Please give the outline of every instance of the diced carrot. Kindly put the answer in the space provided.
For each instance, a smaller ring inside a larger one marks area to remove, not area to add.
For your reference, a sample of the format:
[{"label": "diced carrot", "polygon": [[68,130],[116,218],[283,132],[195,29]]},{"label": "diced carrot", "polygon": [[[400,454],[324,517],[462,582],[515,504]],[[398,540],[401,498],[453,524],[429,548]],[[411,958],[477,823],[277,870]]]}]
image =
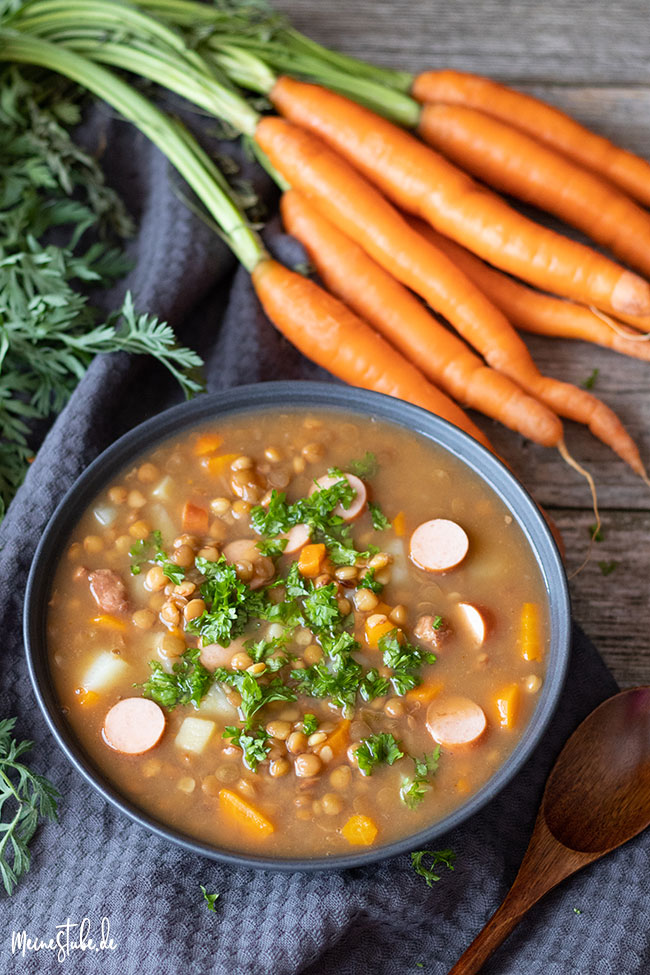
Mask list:
[{"label": "diced carrot", "polygon": [[199,436],[196,441],[193,449],[196,456],[203,456],[212,453],[218,449],[223,442],[223,438],[219,435],[215,433],[206,433]]},{"label": "diced carrot", "polygon": [[349,719],[342,719],[328,738],[326,743],[332,751],[334,756],[341,754],[347,747],[349,740],[349,728],[351,723]]},{"label": "diced carrot", "polygon": [[373,614],[384,614],[389,617],[394,608],[382,601],[379,601],[377,605],[373,611]]},{"label": "diced carrot", "polygon": [[126,622],[108,614],[101,614],[96,617],[92,618],[92,623],[119,631],[126,631]]},{"label": "diced carrot", "polygon": [[440,681],[435,681],[427,683],[422,683],[409,691],[405,696],[408,701],[419,701],[420,703],[427,704],[440,694],[444,688],[444,684]]},{"label": "diced carrot", "polygon": [[213,456],[207,456],[202,459],[201,464],[206,467],[212,476],[221,476],[227,468],[239,455],[232,453]]},{"label": "diced carrot", "polygon": [[219,790],[219,797],[222,809],[244,826],[261,836],[267,836],[274,832],[274,826],[259,810],[235,792],[225,788]]},{"label": "diced carrot", "polygon": [[301,574],[308,578],[314,578],[320,574],[322,566],[326,557],[326,546],[322,543],[306,544],[300,552],[298,563],[298,567]]},{"label": "diced carrot", "polygon": [[344,837],[350,844],[355,845],[370,846],[374,841],[378,832],[377,826],[370,818],[360,814],[356,814],[349,818],[345,825],[342,827],[341,832]]},{"label": "diced carrot", "polygon": [[95,705],[99,699],[99,695],[93,691],[88,691],[82,687],[75,688],[76,699],[78,704],[85,707]]},{"label": "diced carrot", "polygon": [[393,519],[392,523],[394,532],[398,537],[402,537],[405,533],[405,516],[404,511],[400,511]]},{"label": "diced carrot", "polygon": [[370,649],[378,649],[379,640],[384,636],[394,630],[398,630],[398,638],[401,643],[402,636],[401,632],[391,620],[387,619],[380,621],[374,622],[375,617],[385,615],[374,611],[374,613],[366,618],[364,626],[366,640]]},{"label": "diced carrot", "polygon": [[464,795],[470,791],[470,785],[469,781],[465,778],[460,778],[456,784],[456,790]]},{"label": "diced carrot", "polygon": [[512,729],[517,722],[519,709],[520,697],[520,689],[518,684],[511,684],[502,690],[497,697],[496,704],[500,726],[504,728]]},{"label": "diced carrot", "polygon": [[207,534],[209,521],[207,510],[188,501],[184,506],[182,514],[182,525],[183,531],[193,535],[203,536]]},{"label": "diced carrot", "polygon": [[538,603],[525,602],[522,607],[520,622],[520,645],[522,658],[527,661],[538,661],[542,659],[542,645],[540,627],[540,615]]}]

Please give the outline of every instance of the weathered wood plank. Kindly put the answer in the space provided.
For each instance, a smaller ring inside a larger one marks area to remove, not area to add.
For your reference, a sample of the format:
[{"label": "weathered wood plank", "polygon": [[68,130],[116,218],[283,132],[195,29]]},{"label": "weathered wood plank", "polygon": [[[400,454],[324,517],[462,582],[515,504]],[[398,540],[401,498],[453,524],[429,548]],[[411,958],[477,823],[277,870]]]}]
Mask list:
[{"label": "weathered wood plank", "polygon": [[608,81],[635,85],[650,82],[650,60],[648,56],[650,25],[647,0],[618,0],[614,3],[601,0],[573,0],[569,2],[539,3],[534,0],[455,0],[446,4],[408,0],[333,0],[321,4],[310,0],[278,0],[275,6],[290,15],[295,25],[321,42],[357,56],[363,56],[378,63],[414,71],[445,66],[490,73],[507,81],[528,80],[593,84]]}]

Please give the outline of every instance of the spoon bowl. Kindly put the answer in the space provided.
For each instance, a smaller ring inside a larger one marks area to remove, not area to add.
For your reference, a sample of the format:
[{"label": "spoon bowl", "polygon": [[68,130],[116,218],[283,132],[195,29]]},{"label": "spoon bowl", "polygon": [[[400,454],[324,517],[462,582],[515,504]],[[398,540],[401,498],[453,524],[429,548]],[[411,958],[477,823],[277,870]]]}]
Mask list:
[{"label": "spoon bowl", "polygon": [[583,721],[565,744],[549,776],[530,842],[515,880],[503,903],[450,971],[448,975],[474,975],[519,922],[526,912],[562,880],[638,835],[650,824],[650,686],[625,690],[606,700]]}]

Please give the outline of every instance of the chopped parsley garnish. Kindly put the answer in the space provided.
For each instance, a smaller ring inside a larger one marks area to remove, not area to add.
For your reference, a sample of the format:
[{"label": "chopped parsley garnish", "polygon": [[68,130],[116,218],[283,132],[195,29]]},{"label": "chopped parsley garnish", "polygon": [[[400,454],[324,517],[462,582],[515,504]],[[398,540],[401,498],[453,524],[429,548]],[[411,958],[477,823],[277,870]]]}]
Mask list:
[{"label": "chopped parsley garnish", "polygon": [[169,674],[157,660],[148,662],[153,673],[142,686],[144,696],[149,698],[164,708],[172,709],[176,706],[192,703],[197,708],[213,682],[213,675],[199,662],[200,648],[185,650]]},{"label": "chopped parsley garnish", "polygon": [[[141,572],[141,566],[143,562],[150,561],[160,565],[166,577],[177,586],[183,581],[185,574],[185,569],[181,566],[175,564],[168,556],[163,548],[162,533],[158,530],[153,530],[146,539],[138,539],[130,549],[129,553],[133,561],[131,565],[131,573],[138,576]],[[153,547],[155,550],[153,556],[150,554]]]},{"label": "chopped parsley garnish", "polygon": [[[432,887],[434,882],[441,880],[440,875],[437,875],[434,868],[441,864],[453,871],[456,854],[450,849],[438,851],[429,851],[425,850],[417,851],[411,853],[411,859],[413,867],[416,873],[424,878],[427,886]],[[431,859],[428,867],[424,861],[425,857]]]},{"label": "chopped parsley garnish", "polygon": [[261,554],[273,558],[278,557],[283,553],[287,543],[287,539],[277,538],[267,538],[258,542],[257,543],[257,547]]},{"label": "chopped parsley garnish", "polygon": [[265,705],[275,701],[281,701],[292,702],[296,700],[296,692],[284,684],[281,678],[277,676],[267,684],[260,684],[253,674],[243,671],[229,671],[224,668],[217,668],[214,673],[215,679],[228,684],[235,688],[242,698],[239,708],[241,715],[244,720],[246,729],[250,729],[253,716]]},{"label": "chopped parsley garnish", "polygon": [[348,715],[353,711],[363,671],[361,665],[351,658],[345,658],[337,669],[330,670],[326,661],[322,660],[308,668],[291,671],[291,677],[296,682],[299,693],[316,698],[330,698],[333,704],[343,710],[344,714]]},{"label": "chopped parsley garnish", "polygon": [[583,388],[590,390],[594,387],[597,381],[599,374],[600,370],[599,368],[595,368],[590,375],[590,376],[585,379],[582,384]]},{"label": "chopped parsley garnish", "polygon": [[254,731],[246,732],[246,730],[235,726],[226,726],[223,733],[222,737],[229,739],[232,744],[242,749],[244,763],[251,771],[255,772],[259,763],[265,760],[270,750],[269,735],[265,728],[260,726]]},{"label": "chopped parsley garnish", "polygon": [[608,576],[617,569],[620,563],[616,560],[612,560],[608,561],[599,561],[598,565],[603,576]]},{"label": "chopped parsley garnish", "polygon": [[346,464],[344,469],[348,472],[364,480],[372,478],[378,472],[379,466],[376,456],[372,451],[366,451],[363,457],[359,459],[355,459]]},{"label": "chopped parsley garnish", "polygon": [[375,570],[370,567],[358,581],[356,588],[359,589],[363,588],[368,589],[377,594],[381,593],[383,589],[383,585],[376,580],[375,575]]},{"label": "chopped parsley garnish", "polygon": [[368,502],[368,508],[371,516],[373,527],[376,531],[383,531],[391,528],[391,521],[386,517],[378,506],[372,502]]},{"label": "chopped parsley garnish", "polygon": [[[258,534],[269,537],[274,537],[299,524],[308,524],[315,530],[322,530],[326,532],[343,524],[343,518],[332,513],[339,504],[344,508],[348,508],[355,496],[355,491],[343,475],[341,478],[328,487],[320,487],[309,496],[300,498],[294,502],[287,502],[285,493],[273,490],[267,507],[255,506],[250,513],[251,525]],[[335,477],[339,472],[333,469],[330,474]]]},{"label": "chopped parsley garnish", "polygon": [[359,770],[368,777],[378,765],[384,764],[393,765],[395,761],[405,756],[393,735],[389,733],[379,733],[362,740],[355,753]]},{"label": "chopped parsley garnish", "polygon": [[319,723],[317,717],[312,713],[305,713],[303,721],[303,733],[307,736],[309,736],[317,731]]},{"label": "chopped parsley garnish", "polygon": [[379,639],[378,647],[383,657],[383,663],[393,671],[390,679],[396,693],[401,696],[405,694],[421,682],[417,672],[422,665],[434,663],[436,659],[434,654],[408,642],[400,643],[395,629]]},{"label": "chopped parsley garnish", "polygon": [[200,888],[202,892],[208,908],[211,912],[216,913],[216,909],[215,904],[216,900],[220,897],[220,893],[208,893],[206,887],[200,884]]},{"label": "chopped parsley garnish", "polygon": [[438,766],[440,754],[440,746],[428,754],[424,754],[421,759],[411,756],[415,766],[415,772],[413,777],[404,781],[400,790],[402,800],[410,808],[415,808],[423,800],[430,789],[429,775],[435,773]]},{"label": "chopped parsley garnish", "polygon": [[289,662],[289,655],[285,654],[286,645],[293,633],[293,629],[287,629],[283,635],[278,637],[256,641],[249,640],[244,643],[245,648],[254,663],[265,662],[268,672],[275,672]]},{"label": "chopped parsley garnish", "polygon": [[203,558],[196,558],[195,567],[206,577],[200,589],[201,595],[206,603],[207,609],[202,615],[188,622],[186,627],[188,631],[202,636],[204,644],[217,643],[227,647],[233,639],[241,634],[250,619],[266,619],[267,599],[264,590],[253,591],[237,576],[235,566],[227,562],[223,555],[216,562]]},{"label": "chopped parsley garnish", "polygon": [[360,685],[359,689],[362,699],[368,702],[386,695],[390,689],[390,681],[386,678],[380,675],[375,667],[366,673]]},{"label": "chopped parsley garnish", "polygon": [[323,632],[332,632],[343,618],[338,605],[335,582],[316,589],[311,582],[309,595],[302,600],[307,624],[315,633]]}]

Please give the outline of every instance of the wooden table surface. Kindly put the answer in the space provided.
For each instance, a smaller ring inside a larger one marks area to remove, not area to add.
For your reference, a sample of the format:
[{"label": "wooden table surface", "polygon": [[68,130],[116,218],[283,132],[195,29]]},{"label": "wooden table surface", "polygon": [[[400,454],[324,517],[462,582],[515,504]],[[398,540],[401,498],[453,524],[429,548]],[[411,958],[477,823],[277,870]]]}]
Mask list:
[{"label": "wooden table surface", "polygon": [[[322,43],[376,63],[416,72],[425,68],[452,67],[486,74],[547,99],[599,132],[650,159],[650,10],[647,0],[495,0],[453,0],[447,3],[401,0],[276,0],[276,6],[289,15],[294,25]],[[595,548],[591,563],[570,582],[575,617],[592,638],[622,687],[650,682],[650,489],[584,428],[566,422],[566,441],[573,455],[591,471],[596,481],[605,537]],[[585,343],[525,337],[542,372],[578,384],[600,369],[593,391],[617,412],[638,444],[646,464],[650,467],[650,365]],[[568,572],[578,567],[585,555],[593,518],[586,484],[551,450],[541,448],[481,417],[478,422],[541,504],[551,513],[565,538]],[[618,568],[604,577],[598,562],[618,561]]]}]

